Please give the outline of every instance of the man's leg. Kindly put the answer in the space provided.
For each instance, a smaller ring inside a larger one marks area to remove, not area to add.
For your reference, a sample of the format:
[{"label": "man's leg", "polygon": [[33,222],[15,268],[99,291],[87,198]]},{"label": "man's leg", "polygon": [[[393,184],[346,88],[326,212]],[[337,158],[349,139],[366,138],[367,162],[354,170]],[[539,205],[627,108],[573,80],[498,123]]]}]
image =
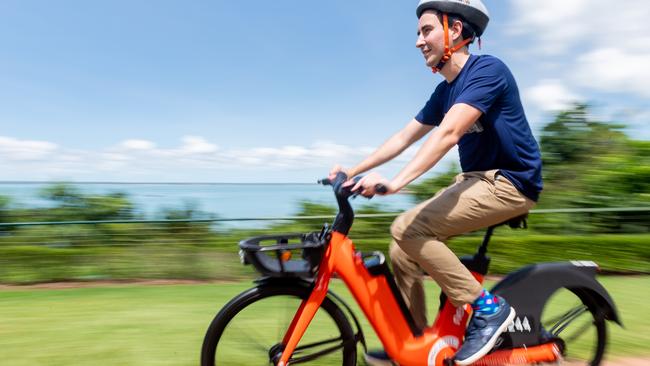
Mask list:
[{"label": "man's leg", "polygon": [[[463,365],[472,364],[489,352],[499,336],[515,316],[515,312],[504,300],[485,291],[458,259],[443,243],[449,237],[500,223],[508,219],[526,213],[535,203],[522,195],[505,177],[497,176],[496,171],[464,173],[458,176],[455,183],[440,194],[398,217],[391,228],[391,232],[396,243],[407,255],[433,277],[447,295],[450,301],[456,306],[472,303],[474,312],[468,326],[464,342],[462,346],[455,355],[456,364]],[[414,306],[413,311],[425,312]]]},{"label": "man's leg", "polygon": [[423,282],[423,271],[421,267],[393,241],[389,249],[389,253],[396,283],[412,315],[416,325],[419,329],[423,329],[427,326],[426,307],[425,294]]},{"label": "man's leg", "polygon": [[496,171],[461,173],[456,178],[455,183],[433,198],[422,203],[399,216],[392,225],[391,232],[396,243],[410,258],[421,266],[440,286],[454,306],[460,306],[472,302],[480,295],[482,288],[458,258],[443,242],[450,237],[494,225],[525,213],[533,206],[534,202],[526,198],[503,176],[495,177]]},{"label": "man's leg", "polygon": [[[444,243],[447,238],[494,225],[525,213],[534,206],[534,202],[524,196],[503,176],[496,176],[496,171],[459,174],[452,185],[438,192],[435,197],[420,204],[399,216],[392,225],[391,230],[396,245],[392,245],[390,252],[396,281],[417,323],[426,323],[426,310],[421,275],[419,267],[425,270],[441,287],[453,305],[460,306],[474,302],[483,291],[481,286],[457,257]],[[367,355],[366,359],[373,365],[390,365],[389,357],[379,352],[374,355]]]}]

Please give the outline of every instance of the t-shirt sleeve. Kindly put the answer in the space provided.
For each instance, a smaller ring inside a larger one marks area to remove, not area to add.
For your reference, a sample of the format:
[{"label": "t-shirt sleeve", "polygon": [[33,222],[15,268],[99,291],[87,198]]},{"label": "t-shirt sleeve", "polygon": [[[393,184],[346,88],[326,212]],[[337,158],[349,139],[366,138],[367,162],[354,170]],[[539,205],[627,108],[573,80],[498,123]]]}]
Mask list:
[{"label": "t-shirt sleeve", "polygon": [[440,124],[444,116],[441,103],[440,90],[438,86],[425,105],[415,117],[417,121],[423,124],[436,126]]},{"label": "t-shirt sleeve", "polygon": [[497,59],[493,59],[479,66],[468,78],[463,89],[455,100],[453,104],[462,103],[470,105],[478,109],[485,114],[506,89],[509,71],[505,65]]}]

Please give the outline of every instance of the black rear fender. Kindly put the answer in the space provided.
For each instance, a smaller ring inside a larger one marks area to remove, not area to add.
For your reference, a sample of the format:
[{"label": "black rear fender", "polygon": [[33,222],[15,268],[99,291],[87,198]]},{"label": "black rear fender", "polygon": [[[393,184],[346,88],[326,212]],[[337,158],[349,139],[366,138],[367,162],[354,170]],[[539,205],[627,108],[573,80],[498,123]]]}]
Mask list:
[{"label": "black rear fender", "polygon": [[504,333],[504,343],[514,346],[533,345],[543,342],[540,322],[543,309],[549,298],[559,289],[566,288],[574,293],[592,310],[597,314],[602,314],[603,318],[622,325],[615,305],[610,295],[595,278],[598,268],[595,263],[586,261],[571,261],[573,262],[549,263],[541,263],[525,267],[510,274],[492,288],[491,292],[505,298],[515,309],[517,313],[516,322],[523,323],[524,327],[518,326],[514,332]]}]

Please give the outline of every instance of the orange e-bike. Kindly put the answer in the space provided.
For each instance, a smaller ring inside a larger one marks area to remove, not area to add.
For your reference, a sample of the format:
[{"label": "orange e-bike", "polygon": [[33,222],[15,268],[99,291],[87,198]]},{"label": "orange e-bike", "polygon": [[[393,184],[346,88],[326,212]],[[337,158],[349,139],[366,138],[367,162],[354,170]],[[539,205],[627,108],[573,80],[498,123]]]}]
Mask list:
[{"label": "orange e-bike", "polygon": [[[262,365],[284,366],[301,364],[357,366],[359,344],[366,350],[366,340],[359,321],[350,306],[330,290],[330,281],[335,275],[346,285],[395,365],[410,366],[452,366],[454,353],[462,344],[467,321],[471,314],[471,306],[454,307],[441,292],[439,312],[433,324],[421,330],[417,327],[395,282],[382,252],[364,253],[356,250],[348,235],[355,216],[348,199],[355,194],[343,184],[348,178],[340,172],[333,181],[325,179],[320,183],[332,185],[340,211],[330,229],[327,224],[317,233],[258,236],[240,242],[240,256],[244,264],[252,264],[263,276],[256,281],[256,286],[236,296],[220,310],[208,328],[203,344],[201,358],[201,366]],[[489,290],[505,298],[518,311],[515,320],[500,337],[492,351],[474,365],[500,365],[556,363],[569,359],[571,365],[599,365],[604,356],[607,340],[606,321],[620,322],[613,300],[595,278],[598,267],[590,261],[574,261],[565,263],[544,263],[531,265],[511,273]],[[460,259],[481,283],[487,273],[490,260],[486,255],[488,242],[496,225],[489,228],[477,253]],[[507,222],[512,226],[526,225],[521,219]]]}]

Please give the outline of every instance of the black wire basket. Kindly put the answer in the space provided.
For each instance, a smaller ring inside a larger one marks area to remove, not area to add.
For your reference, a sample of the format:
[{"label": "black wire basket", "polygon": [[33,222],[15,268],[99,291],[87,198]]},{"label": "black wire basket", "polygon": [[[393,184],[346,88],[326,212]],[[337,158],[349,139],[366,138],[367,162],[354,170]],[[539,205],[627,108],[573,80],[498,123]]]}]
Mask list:
[{"label": "black wire basket", "polygon": [[306,234],[290,234],[268,235],[253,237],[239,242],[241,261],[245,264],[252,264],[261,275],[272,277],[297,277],[312,278],[317,271],[328,241],[321,233],[314,232]]}]

